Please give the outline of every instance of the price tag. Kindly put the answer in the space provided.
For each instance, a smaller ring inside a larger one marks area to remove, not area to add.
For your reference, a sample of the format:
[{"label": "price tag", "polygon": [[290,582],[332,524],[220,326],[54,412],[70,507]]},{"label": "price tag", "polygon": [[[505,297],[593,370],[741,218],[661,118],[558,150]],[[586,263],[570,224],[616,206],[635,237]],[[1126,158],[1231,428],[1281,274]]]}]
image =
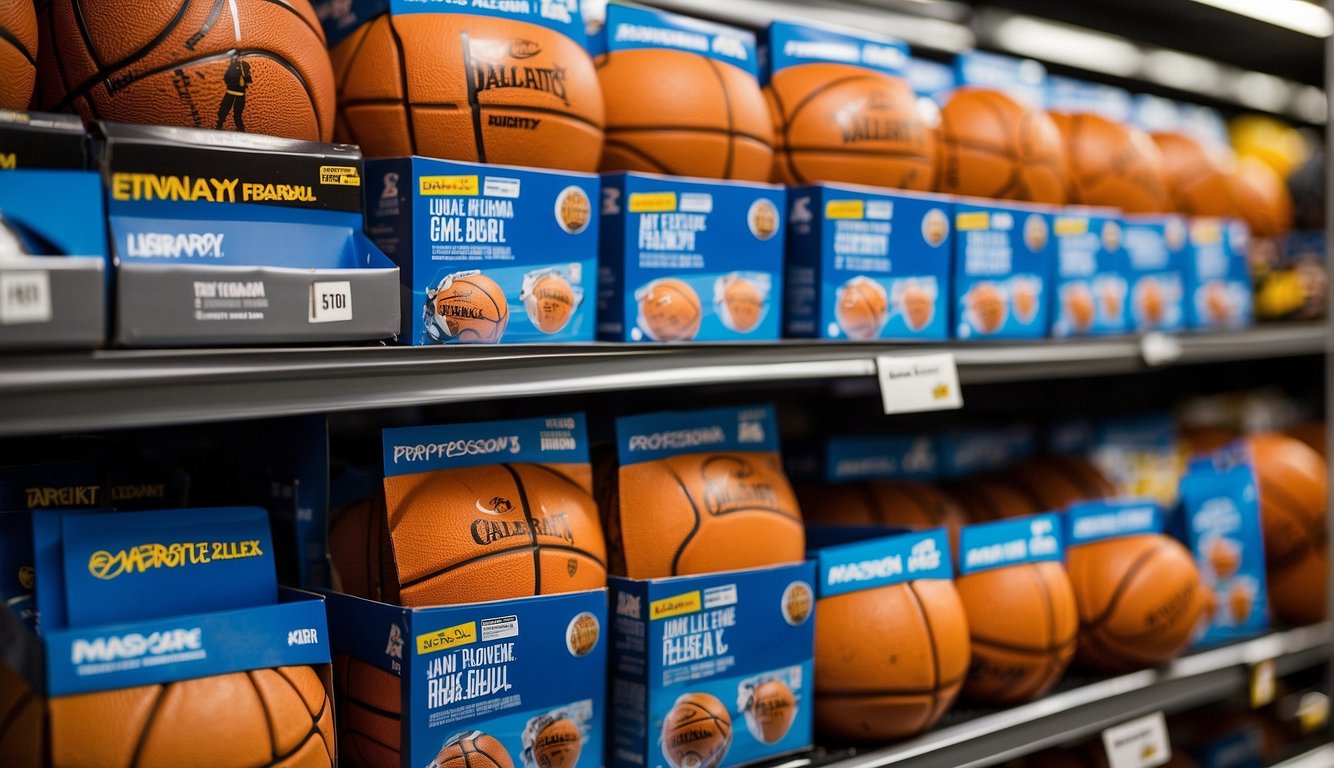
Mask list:
[{"label": "price tag", "polygon": [[312,283],[311,300],[310,323],[319,323],[349,321],[353,319],[350,281],[331,281]]},{"label": "price tag", "polygon": [[30,271],[0,271],[0,325],[47,323],[51,321],[53,316],[49,273],[43,270]]},{"label": "price tag", "polygon": [[1259,708],[1267,705],[1275,699],[1277,690],[1276,675],[1276,665],[1273,658],[1256,663],[1251,667],[1250,684],[1250,700],[1252,708]]},{"label": "price tag", "polygon": [[1171,749],[1164,714],[1160,711],[1105,730],[1102,737],[1108,760],[1109,768],[1152,768],[1166,764],[1171,760]]},{"label": "price tag", "polygon": [[913,356],[878,356],[877,369],[885,414],[893,414],[956,409],[962,408],[963,404],[955,360],[950,353]]},{"label": "price tag", "polygon": [[1147,366],[1154,367],[1162,366],[1178,361],[1182,355],[1182,348],[1179,339],[1174,336],[1155,331],[1145,334],[1141,339],[1141,355]]}]

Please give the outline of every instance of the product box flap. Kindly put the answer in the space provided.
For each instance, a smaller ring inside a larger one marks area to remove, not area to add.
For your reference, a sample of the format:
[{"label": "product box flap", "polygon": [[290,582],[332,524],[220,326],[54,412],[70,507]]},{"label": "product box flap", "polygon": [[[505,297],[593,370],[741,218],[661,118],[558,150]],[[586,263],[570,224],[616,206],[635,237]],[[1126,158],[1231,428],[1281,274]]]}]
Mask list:
[{"label": "product box flap", "polygon": [[978,572],[1025,563],[1052,561],[1059,562],[1064,560],[1064,546],[1060,515],[1056,513],[1043,514],[964,526],[960,533],[958,565],[959,574],[963,576]]},{"label": "product box flap", "polygon": [[1045,67],[1036,61],[974,50],[961,53],[956,57],[954,70],[957,86],[976,86],[1004,91],[1017,100],[1032,108],[1043,109],[1045,105],[1047,73]]},{"label": "product box flap", "polygon": [[1132,97],[1128,91],[1109,85],[1060,76],[1050,76],[1047,81],[1047,106],[1050,111],[1071,114],[1094,114],[1119,123],[1127,122],[1132,116]]},{"label": "product box flap", "polygon": [[822,598],[921,579],[952,579],[954,571],[950,555],[949,535],[944,528],[908,533],[822,548],[815,551],[819,571],[818,596]]},{"label": "product box flap", "polygon": [[588,464],[589,456],[584,415],[579,412],[557,416],[501,421],[384,429],[383,434],[384,473],[386,478],[438,470],[506,463],[561,463]]},{"label": "product box flap", "polygon": [[786,68],[809,63],[829,63],[855,65],[897,77],[905,76],[909,58],[908,46],[902,41],[849,28],[805,22],[799,23],[775,21],[767,29],[765,79]]},{"label": "product box flap", "polygon": [[580,0],[533,0],[529,2],[509,2],[501,0],[433,0],[426,2],[419,0],[315,0],[314,7],[323,25],[329,46],[333,47],[348,36],[359,26],[386,12],[394,14],[445,13],[475,15],[506,19],[538,25],[559,32],[574,40],[581,46],[587,45]]},{"label": "product box flap", "polygon": [[1118,499],[1111,500],[1075,503],[1065,511],[1064,519],[1066,524],[1066,547],[1072,547],[1109,539],[1142,534],[1161,534],[1164,530],[1164,515],[1160,506],[1152,499]]},{"label": "product box flap", "polygon": [[88,167],[87,136],[82,120],[78,115],[68,114],[0,110],[0,169],[50,169],[83,170]]},{"label": "product box flap", "polygon": [[887,435],[870,437],[848,436],[830,438],[825,444],[824,457],[824,481],[833,483],[866,480],[907,480],[930,481],[939,477],[941,463],[934,440],[928,435]]},{"label": "product box flap", "polygon": [[661,49],[691,52],[735,66],[758,79],[758,61],[756,37],[751,31],[649,8],[612,1],[607,7],[604,27],[590,38],[588,47],[593,55],[638,49]]},{"label": "product box flap", "polygon": [[616,420],[618,460],[621,467],[683,454],[725,452],[777,452],[779,448],[778,433],[775,414],[772,404],[743,407],[664,412],[622,417]]}]

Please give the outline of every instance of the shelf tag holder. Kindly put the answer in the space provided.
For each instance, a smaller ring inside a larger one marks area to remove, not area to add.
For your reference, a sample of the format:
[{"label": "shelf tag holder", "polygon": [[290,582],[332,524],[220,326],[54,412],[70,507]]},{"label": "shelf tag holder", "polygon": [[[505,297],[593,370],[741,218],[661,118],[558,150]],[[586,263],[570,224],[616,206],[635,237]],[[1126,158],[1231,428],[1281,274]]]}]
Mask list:
[{"label": "shelf tag holder", "polygon": [[1141,355],[1146,365],[1150,367],[1159,367],[1177,362],[1182,358],[1182,347],[1179,339],[1175,336],[1156,331],[1144,334],[1140,339]]},{"label": "shelf tag holder", "polygon": [[1171,748],[1165,718],[1162,710],[1104,730],[1102,734],[1102,739],[1108,760],[1109,768],[1153,768],[1164,765],[1171,760]]},{"label": "shelf tag holder", "polygon": [[1250,668],[1249,694],[1251,709],[1257,709],[1263,707],[1273,702],[1276,697],[1277,689],[1277,681],[1276,664],[1273,659],[1266,659],[1253,664]]},{"label": "shelf tag holder", "polygon": [[959,409],[964,407],[955,360],[951,352],[938,354],[893,356],[883,355],[876,358],[877,374],[885,415],[897,414]]},{"label": "shelf tag holder", "polygon": [[47,323],[53,319],[53,308],[49,273],[45,270],[33,270],[11,271],[0,269],[0,325]]},{"label": "shelf tag holder", "polygon": [[350,281],[325,281],[311,283],[311,299],[309,323],[317,323],[349,321],[353,319],[352,306],[351,285]]}]

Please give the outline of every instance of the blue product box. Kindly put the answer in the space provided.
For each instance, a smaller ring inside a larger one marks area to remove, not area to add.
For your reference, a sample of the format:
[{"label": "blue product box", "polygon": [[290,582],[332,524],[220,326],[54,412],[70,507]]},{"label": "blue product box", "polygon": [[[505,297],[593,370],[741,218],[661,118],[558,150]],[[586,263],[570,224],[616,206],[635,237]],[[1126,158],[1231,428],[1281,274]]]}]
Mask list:
[{"label": "blue product box", "polygon": [[1052,333],[1053,337],[1118,334],[1128,331],[1128,257],[1124,245],[1124,230],[1118,210],[1097,208],[1066,208],[1054,217],[1053,226],[1057,252],[1053,291]]},{"label": "blue product box", "polygon": [[1184,282],[1184,303],[1186,327],[1194,329],[1248,328],[1254,321],[1251,272],[1247,256],[1249,234],[1245,223],[1239,220],[1211,218],[1194,218],[1189,221],[1190,257],[1187,261]]},{"label": "blue product box", "polygon": [[1027,424],[1018,424],[1005,427],[954,429],[946,431],[937,438],[941,477],[952,478],[997,471],[1034,455],[1037,449],[1037,438],[1034,428]]},{"label": "blue product box", "polygon": [[874,437],[851,436],[832,437],[825,442],[823,458],[823,481],[830,483],[853,482],[867,480],[897,480],[931,482],[939,477],[942,461],[936,442],[929,435],[883,435]]},{"label": "blue product box", "polygon": [[640,173],[604,174],[598,300],[598,338],[609,341],[773,341],[781,337],[785,192],[779,185],[680,178]]},{"label": "blue product box", "polygon": [[1076,503],[1064,511],[1063,517],[1067,546],[1071,548],[1108,539],[1144,534],[1160,534],[1164,532],[1165,522],[1162,509],[1154,500],[1126,498],[1121,499]]},{"label": "blue product box", "polygon": [[105,339],[109,299],[108,253],[100,176],[88,168],[85,130],[79,117],[70,115],[0,111],[0,349],[32,349],[100,346]]},{"label": "blue product box", "polygon": [[955,86],[975,86],[1003,91],[1030,108],[1045,109],[1047,69],[1037,61],[980,51],[973,50],[960,53],[954,61]]},{"label": "blue product box", "polygon": [[846,27],[828,26],[811,22],[795,23],[784,21],[773,21],[768,28],[761,51],[764,64],[760,72],[766,83],[784,69],[810,63],[831,64],[846,64],[898,77],[905,76],[909,60],[909,47],[900,40]]},{"label": "blue product box", "polygon": [[[451,757],[479,747],[505,752],[490,758],[498,765],[602,766],[603,756],[607,662],[607,590],[597,590],[433,608],[405,608],[335,593],[327,594],[330,633],[341,694],[352,708],[339,717],[352,717],[359,691],[347,687],[358,673],[345,674],[351,665],[365,667],[398,690],[397,711],[375,711],[373,715],[399,729],[399,765],[405,768],[447,764]],[[559,750],[563,762],[553,763],[548,750]]]},{"label": "blue product box", "polygon": [[955,336],[960,340],[1042,338],[1048,334],[1052,298],[1051,284],[1056,258],[1056,244],[1052,232],[1053,208],[1019,203],[960,198],[955,203],[955,237],[953,267],[953,301]]},{"label": "blue product box", "polygon": [[839,184],[823,184],[790,190],[786,308],[787,336],[849,340],[942,340],[949,337],[952,202],[945,197]]},{"label": "blue product box", "polygon": [[1087,455],[1110,480],[1120,495],[1152,498],[1170,510],[1175,504],[1181,467],[1180,462],[1176,421],[1171,412],[1157,411],[1104,420],[1096,425],[1090,450]]},{"label": "blue product box", "polygon": [[1189,219],[1175,215],[1129,215],[1124,218],[1123,240],[1127,257],[1130,283],[1129,308],[1130,329],[1139,332],[1154,330],[1170,332],[1185,328],[1184,277],[1191,256],[1191,246],[1188,231]]},{"label": "blue product box", "polygon": [[360,26],[387,12],[394,15],[417,13],[463,13],[480,16],[521,21],[546,27],[567,36],[583,47],[587,47],[587,38],[579,0],[540,0],[536,2],[507,2],[503,0],[476,0],[472,2],[461,2],[457,0],[424,3],[417,0],[315,0],[313,4],[324,28],[329,47],[333,48]]},{"label": "blue product box", "polygon": [[[615,619],[612,654],[612,707],[609,765],[619,768],[685,768],[696,764],[728,768],[807,749],[812,742],[814,612],[816,567],[812,560],[800,563],[752,570],[648,580],[609,579]],[[711,716],[706,724],[689,725],[701,711]]]},{"label": "blue product box", "polygon": [[369,235],[399,267],[402,283],[402,340],[415,345],[466,343],[552,343],[593,341],[595,329],[591,291],[596,272],[599,224],[596,208],[600,186],[597,175],[457,162],[411,157],[367,162],[366,209]]},{"label": "blue product box", "polygon": [[1066,545],[1059,514],[1050,512],[1041,514],[963,526],[959,537],[958,576],[965,577],[972,574],[1027,563],[1064,561]]},{"label": "blue product box", "polygon": [[918,100],[918,108],[923,118],[932,126],[938,125],[940,109],[956,86],[954,68],[948,64],[912,56],[904,73]]},{"label": "blue product box", "polygon": [[1072,114],[1095,114],[1122,124],[1130,119],[1132,110],[1132,98],[1128,91],[1109,85],[1053,75],[1047,78],[1046,103],[1049,111]]}]

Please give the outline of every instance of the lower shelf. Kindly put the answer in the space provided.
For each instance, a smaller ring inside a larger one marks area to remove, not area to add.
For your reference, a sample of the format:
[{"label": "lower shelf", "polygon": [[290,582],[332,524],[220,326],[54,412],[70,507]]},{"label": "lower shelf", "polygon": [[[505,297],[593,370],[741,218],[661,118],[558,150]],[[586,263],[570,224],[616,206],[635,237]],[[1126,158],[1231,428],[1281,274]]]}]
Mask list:
[{"label": "lower shelf", "polygon": [[1327,744],[1297,756],[1278,764],[1273,768],[1327,768],[1334,764],[1334,744]]}]

